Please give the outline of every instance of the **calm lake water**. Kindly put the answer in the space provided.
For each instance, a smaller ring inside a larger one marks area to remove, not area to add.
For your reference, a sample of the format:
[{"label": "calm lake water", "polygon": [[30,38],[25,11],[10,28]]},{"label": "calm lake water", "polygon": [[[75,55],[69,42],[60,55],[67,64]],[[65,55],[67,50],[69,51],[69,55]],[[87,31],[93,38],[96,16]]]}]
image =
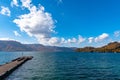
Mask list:
[{"label": "calm lake water", "polygon": [[[64,52],[49,53],[39,52],[24,52],[23,55],[29,55],[35,56],[34,57],[33,59],[29,61],[24,64],[10,75],[6,80],[120,80],[120,54],[110,53],[84,53],[68,52],[70,53]],[[2,64],[16,58],[20,56],[22,56],[22,53],[20,52],[0,52],[0,64]]]}]

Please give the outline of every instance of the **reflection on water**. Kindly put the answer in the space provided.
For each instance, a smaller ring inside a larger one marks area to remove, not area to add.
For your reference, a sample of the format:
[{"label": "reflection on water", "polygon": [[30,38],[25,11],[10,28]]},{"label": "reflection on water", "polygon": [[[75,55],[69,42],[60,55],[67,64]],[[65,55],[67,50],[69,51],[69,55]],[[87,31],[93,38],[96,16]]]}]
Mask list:
[{"label": "reflection on water", "polygon": [[[30,55],[34,56],[34,58],[21,66],[21,67],[12,73],[6,80],[119,80],[120,78],[120,54],[114,54],[110,53],[105,54],[101,53],[77,53],[73,52],[69,53],[63,52],[55,53],[51,53],[33,52],[24,52],[24,55]],[[9,61],[19,56],[21,56],[21,52],[12,52],[8,53],[4,52],[0,52],[0,62],[1,64],[5,62]]]}]

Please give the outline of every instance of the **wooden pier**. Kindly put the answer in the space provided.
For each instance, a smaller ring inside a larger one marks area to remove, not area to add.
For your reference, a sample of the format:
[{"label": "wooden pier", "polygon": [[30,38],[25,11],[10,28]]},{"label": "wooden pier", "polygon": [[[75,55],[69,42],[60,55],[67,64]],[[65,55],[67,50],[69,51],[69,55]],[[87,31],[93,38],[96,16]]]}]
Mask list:
[{"label": "wooden pier", "polygon": [[15,70],[20,66],[27,61],[32,59],[34,57],[30,56],[22,56],[24,57],[20,57],[11,61],[11,62],[1,65],[0,66],[0,80],[2,80],[6,78],[8,76]]}]

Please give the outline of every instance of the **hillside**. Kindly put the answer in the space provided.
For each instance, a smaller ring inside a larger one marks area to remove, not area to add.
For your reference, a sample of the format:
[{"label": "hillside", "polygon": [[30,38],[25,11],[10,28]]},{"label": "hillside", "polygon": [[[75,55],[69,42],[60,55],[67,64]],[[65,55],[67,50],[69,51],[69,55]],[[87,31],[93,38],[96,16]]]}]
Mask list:
[{"label": "hillside", "polygon": [[71,51],[75,51],[76,48],[60,47],[52,46],[46,46],[39,44],[23,44],[19,42],[15,41],[0,41],[0,51],[41,51],[54,52],[60,52],[65,51],[70,52]]},{"label": "hillside", "polygon": [[111,42],[113,43],[110,43],[104,46],[97,48],[91,47],[79,48],[75,51],[80,52],[112,52],[119,53],[120,51],[120,43],[116,42]]},{"label": "hillside", "polygon": [[0,41],[0,51],[32,51],[33,49],[24,45],[19,42],[13,41]]}]

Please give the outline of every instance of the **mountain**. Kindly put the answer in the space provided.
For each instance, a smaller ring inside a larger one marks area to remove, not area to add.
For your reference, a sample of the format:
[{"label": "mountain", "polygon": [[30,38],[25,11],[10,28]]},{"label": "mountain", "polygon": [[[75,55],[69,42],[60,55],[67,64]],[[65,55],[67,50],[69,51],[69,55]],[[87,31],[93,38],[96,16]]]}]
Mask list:
[{"label": "mountain", "polygon": [[111,43],[110,43],[104,46],[98,48],[90,47],[79,48],[75,51],[80,52],[110,52],[119,53],[120,51],[120,43],[118,42],[113,42]]},{"label": "mountain", "polygon": [[116,53],[120,52],[120,43],[118,42],[113,42],[106,45],[98,48],[92,47],[77,48],[64,47],[50,46],[46,46],[39,44],[23,44],[19,42],[15,41],[8,41],[0,40],[0,51],[35,51],[50,52],[63,52],[61,51],[68,52],[74,51],[81,52],[115,52]]},{"label": "mountain", "polygon": [[32,51],[33,49],[24,45],[19,42],[13,41],[0,41],[0,51]]},{"label": "mountain", "polygon": [[76,48],[72,48],[64,47],[50,46],[46,46],[39,44],[26,44],[24,45],[31,48],[35,51],[47,51],[52,52],[50,51],[54,52],[52,51],[57,52],[63,52],[61,51],[68,52],[75,51]]},{"label": "mountain", "polygon": [[54,52],[62,52],[62,51],[66,52],[64,51],[68,52],[75,51],[76,48],[60,47],[52,46],[46,46],[39,44],[23,44],[19,42],[15,41],[1,41],[0,39],[0,51],[41,51]]}]

